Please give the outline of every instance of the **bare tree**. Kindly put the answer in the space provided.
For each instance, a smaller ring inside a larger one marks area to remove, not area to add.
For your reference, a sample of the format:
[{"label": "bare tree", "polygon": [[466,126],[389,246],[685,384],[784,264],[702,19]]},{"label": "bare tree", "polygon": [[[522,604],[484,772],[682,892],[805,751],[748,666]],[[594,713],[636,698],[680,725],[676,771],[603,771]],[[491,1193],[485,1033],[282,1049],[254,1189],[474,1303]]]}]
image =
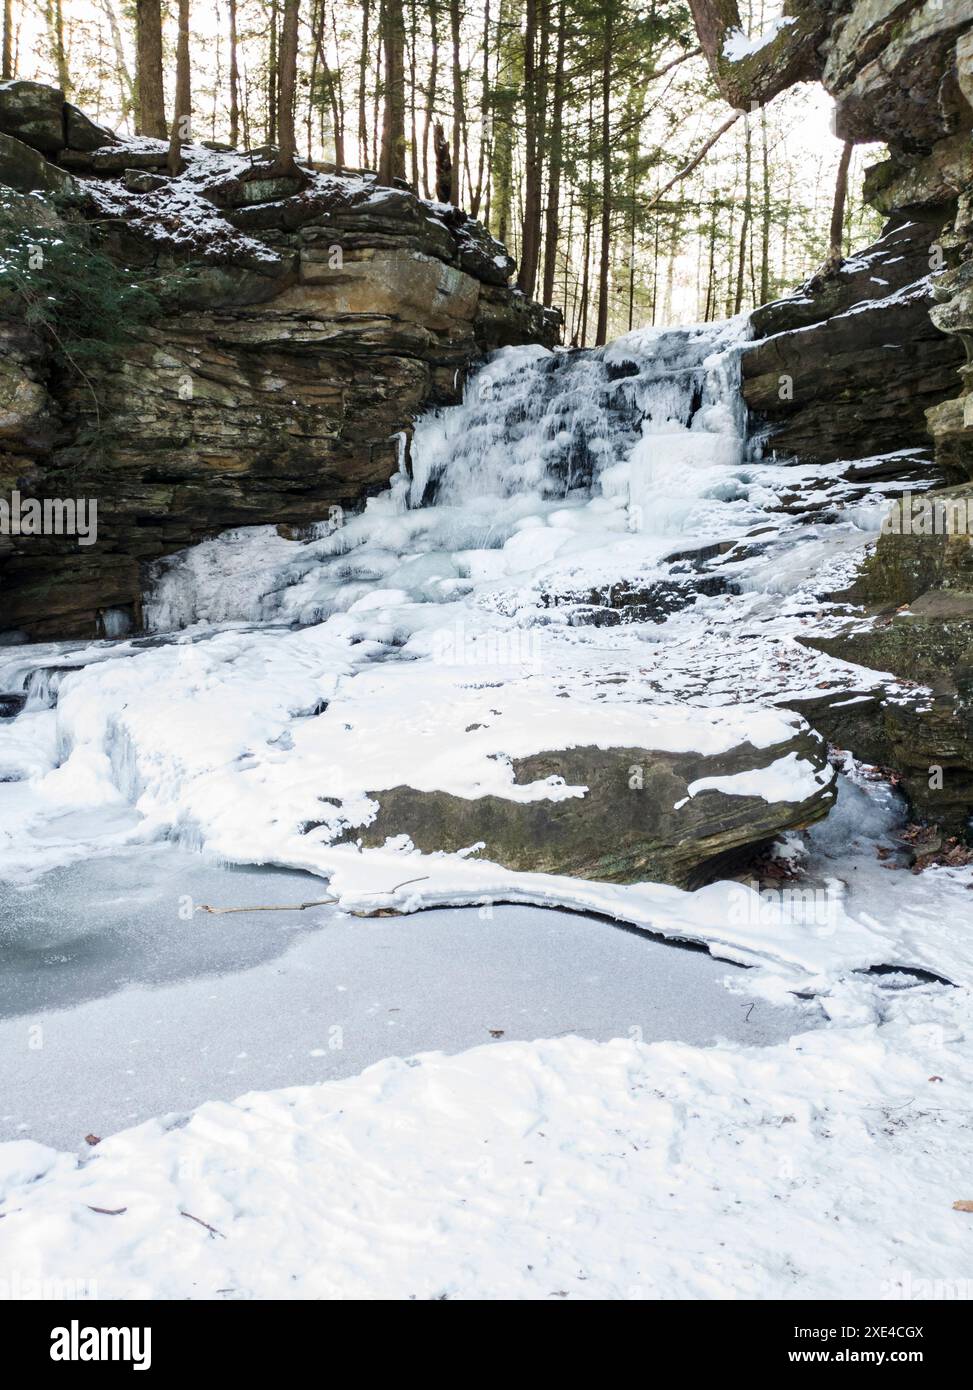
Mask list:
[{"label": "bare tree", "polygon": [[384,56],[384,100],[381,151],[379,165],[379,176],[382,183],[391,184],[395,178],[405,180],[405,74],[404,70],[405,30],[402,0],[385,0],[382,11],[382,44]]},{"label": "bare tree", "polygon": [[161,0],[136,0],[138,125],[139,134],[165,140],[168,136],[165,110],[163,70]]},{"label": "bare tree", "polygon": [[299,15],[299,0],[284,0],[283,18],[278,56],[277,125],[279,153],[272,168],[277,176],[295,176],[297,172],[295,163],[296,153],[295,110],[297,70]]},{"label": "bare tree", "polygon": [[0,66],[0,78],[5,81],[13,78],[13,27],[12,0],[4,0],[3,17],[2,56],[2,66]]},{"label": "bare tree", "polygon": [[183,166],[181,147],[191,139],[191,80],[189,36],[190,0],[178,0],[178,30],[176,60],[176,78],[175,101],[167,164],[170,174],[177,174]]}]

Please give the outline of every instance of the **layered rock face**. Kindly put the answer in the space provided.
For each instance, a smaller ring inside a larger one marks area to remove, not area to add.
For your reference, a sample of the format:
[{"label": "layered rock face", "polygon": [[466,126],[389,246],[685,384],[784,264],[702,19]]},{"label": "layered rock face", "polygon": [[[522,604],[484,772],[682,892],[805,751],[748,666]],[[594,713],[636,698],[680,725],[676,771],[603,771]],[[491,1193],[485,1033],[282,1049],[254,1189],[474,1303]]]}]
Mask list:
[{"label": "layered rock face", "polygon": [[889,221],[878,245],[813,279],[794,296],[756,312],[753,325],[763,341],[744,359],[744,391],[753,410],[769,424],[772,447],[821,461],[924,444],[932,434],[940,467],[951,477],[973,478],[973,414],[969,361],[973,341],[973,12],[967,0],[800,0],[788,10],[796,18],[751,66],[762,61],[779,89],[790,64],[800,77],[817,77],[836,102],[836,134],[855,142],[886,141],[891,157],[868,172],[864,195]]},{"label": "layered rock face", "polygon": [[973,801],[973,484],[907,495],[894,504],[873,554],[868,558],[847,597],[864,604],[871,616],[866,623],[854,622],[831,638],[809,638],[807,643],[840,658],[886,672],[917,687],[888,700],[867,699],[851,704],[822,700],[814,710],[802,705],[802,712],[833,741],[874,762],[896,768],[916,813],[955,834],[967,834]]},{"label": "layered rock face", "polygon": [[470,363],[496,346],[557,339],[558,320],[507,285],[514,263],[484,229],[457,209],[422,202],[406,189],[381,187],[374,176],[308,167],[299,179],[277,178],[266,150],[244,155],[195,145],[184,150],[185,168],[177,178],[166,177],[166,146],[153,140],[119,141],[38,83],[0,83],[0,182],[19,191],[56,192],[71,205],[65,216],[84,217],[115,262],[151,279],[162,307],[157,320],[139,326],[112,363],[77,375],[57,369],[44,338],[0,305],[0,495],[98,499],[98,543],[85,548],[68,536],[0,536],[0,630],[21,630],[33,638],[88,636],[138,623],[145,564],[230,527],[255,523],[303,524],[384,486],[408,444],[413,418],[430,404],[457,401]]},{"label": "layered rock face", "polygon": [[930,445],[926,413],[954,397],[964,354],[960,341],[941,332],[931,319],[936,300],[928,280],[932,250],[943,232],[941,220],[914,220],[904,215],[889,225],[878,243],[804,285],[796,294],[757,309],[751,319],[759,341],[742,356],[743,391],[754,420],[766,428],[769,449],[822,463]]},{"label": "layered rock face", "polygon": [[[798,0],[773,44],[736,64],[726,64],[716,46],[722,28],[700,30],[722,89],[764,98],[795,80],[818,78],[836,101],[836,134],[854,142],[885,141],[891,157],[867,171],[865,197],[890,220],[876,246],[822,271],[793,295],[753,314],[756,344],[743,355],[743,390],[755,420],[764,425],[768,448],[822,462],[911,449],[934,453],[936,472],[951,485],[946,491],[908,495],[895,507],[857,581],[842,597],[864,606],[865,614],[832,637],[807,639],[809,644],[846,660],[894,675],[901,683],[892,698],[829,696],[792,702],[827,738],[867,760],[894,768],[917,816],[955,835],[968,836],[973,795],[973,489],[973,255],[973,11],[967,0]],[[894,457],[883,464],[887,474],[928,487],[928,467]],[[707,0],[691,0],[696,11],[717,13]]]}]

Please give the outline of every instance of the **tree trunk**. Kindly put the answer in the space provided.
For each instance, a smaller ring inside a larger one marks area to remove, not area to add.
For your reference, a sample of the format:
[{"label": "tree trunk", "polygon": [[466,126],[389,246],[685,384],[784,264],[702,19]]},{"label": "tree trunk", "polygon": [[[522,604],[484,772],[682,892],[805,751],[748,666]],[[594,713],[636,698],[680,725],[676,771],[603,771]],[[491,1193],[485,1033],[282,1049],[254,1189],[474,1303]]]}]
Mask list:
[{"label": "tree trunk", "polygon": [[423,184],[425,196],[429,198],[434,196],[434,183],[430,181],[429,151],[430,135],[434,118],[439,61],[438,9],[437,0],[429,0],[431,32],[431,50],[428,87],[427,85],[422,141]]},{"label": "tree trunk", "polygon": [[746,123],[745,191],[743,209],[743,218],[740,234],[736,287],[734,302],[734,314],[740,314],[742,307],[745,268],[752,212],[752,177],[750,132],[749,123]]},{"label": "tree trunk", "polygon": [[589,305],[591,247],[593,220],[593,204],[591,196],[591,182],[589,177],[585,202],[583,245],[583,266],[581,288],[580,323],[573,339],[573,345],[583,347],[587,346],[588,317]]},{"label": "tree trunk", "polygon": [[489,66],[490,0],[484,0],[484,23],[482,43],[482,66],[480,112],[480,138],[476,184],[471,195],[470,211],[473,218],[478,218],[483,195],[486,153],[489,142],[489,123],[490,93]]},{"label": "tree trunk", "polygon": [[492,164],[493,188],[491,197],[493,230],[500,241],[507,245],[512,231],[511,215],[513,192],[514,119],[517,96],[516,75],[520,60],[520,37],[515,0],[500,0],[497,34],[496,72],[493,96],[493,119],[494,131]]},{"label": "tree trunk", "polygon": [[65,96],[70,99],[73,89],[70,77],[65,42],[62,0],[48,0],[46,14],[52,52],[58,76],[58,86]]},{"label": "tree trunk", "polygon": [[544,305],[550,307],[553,303],[556,268],[556,257],[559,234],[559,214],[560,188],[563,154],[563,135],[565,31],[565,0],[559,0],[557,19],[557,39],[550,130],[547,206],[546,212],[543,289],[542,296]]},{"label": "tree trunk", "polygon": [[526,0],[526,23],[524,43],[524,152],[525,169],[524,190],[524,213],[522,227],[520,264],[517,285],[528,298],[534,294],[539,250],[537,236],[539,228],[540,192],[540,178],[537,133],[538,105],[537,80],[537,0]]},{"label": "tree trunk", "polygon": [[710,206],[710,219],[708,231],[708,252],[707,289],[703,321],[707,322],[716,317],[716,303],[715,264],[717,225],[717,200],[714,196]]},{"label": "tree trunk", "polygon": [[845,206],[847,197],[848,173],[853,147],[852,142],[846,141],[843,146],[838,166],[830,226],[828,263],[836,266],[843,258],[843,241]]},{"label": "tree trunk", "polygon": [[190,8],[189,0],[178,0],[178,31],[176,61],[176,89],[167,165],[170,174],[175,175],[183,166],[181,147],[191,139],[191,88],[189,34]]},{"label": "tree trunk", "polygon": [[419,158],[417,131],[417,63],[418,17],[416,0],[410,0],[409,51],[409,118],[410,180],[412,189],[418,194],[420,189]]},{"label": "tree trunk", "polygon": [[358,113],[359,156],[362,167],[367,167],[369,162],[368,145],[368,129],[366,89],[370,7],[370,0],[363,0],[362,15],[361,46],[359,60]]},{"label": "tree trunk", "polygon": [[168,134],[165,112],[163,74],[161,0],[137,0],[136,18],[137,24],[137,48],[138,134],[165,140]]},{"label": "tree trunk", "polygon": [[332,5],[331,15],[332,23],[332,36],[334,40],[337,64],[333,69],[325,60],[324,65],[328,80],[333,122],[333,137],[335,152],[335,163],[340,172],[346,167],[345,150],[345,113],[341,64],[341,48],[338,38],[336,14],[336,7]]},{"label": "tree trunk", "polygon": [[4,0],[3,19],[2,52],[2,64],[0,64],[0,79],[9,80],[13,78],[13,27],[12,0]]},{"label": "tree trunk", "polygon": [[239,141],[239,81],[237,15],[237,0],[229,0],[229,117],[229,143],[235,148]]},{"label": "tree trunk", "polygon": [[762,209],[760,302],[764,304],[770,300],[770,239],[771,217],[771,197],[768,138],[766,111],[761,110],[762,159]]},{"label": "tree trunk", "polygon": [[613,48],[613,11],[610,0],[605,12],[605,34],[602,73],[602,111],[601,134],[602,186],[601,231],[598,316],[595,346],[604,344],[607,340],[608,308],[611,246],[610,241],[612,207],[610,101],[611,95]]},{"label": "tree trunk", "polygon": [[331,115],[336,168],[340,171],[345,165],[343,113],[339,100],[340,86],[328,62],[324,42],[324,29],[326,21],[325,0],[318,0],[312,15],[311,27],[313,44],[310,105],[316,101],[319,109],[322,144],[324,127],[323,117],[324,99],[316,89],[316,75],[319,67],[322,74],[321,78]]},{"label": "tree trunk", "polygon": [[377,42],[376,69],[371,115],[371,158],[370,167],[377,170],[379,162],[379,132],[383,75],[382,70],[382,36],[384,32],[385,20],[384,16],[385,0],[379,0],[376,22],[376,38]]},{"label": "tree trunk", "polygon": [[276,144],[278,139],[277,120],[279,100],[278,93],[279,43],[278,31],[279,25],[279,9],[278,0],[272,0],[269,17],[267,84],[267,110],[266,143],[271,145]]},{"label": "tree trunk", "polygon": [[433,140],[436,171],[435,188],[435,196],[437,200],[445,203],[450,201],[452,194],[452,163],[449,144],[442,123],[437,121],[435,124]]},{"label": "tree trunk", "polygon": [[382,183],[391,185],[395,178],[405,180],[405,86],[404,63],[405,31],[402,0],[384,0],[382,19],[382,44],[384,56],[384,99],[381,154],[379,164],[379,178]]},{"label": "tree trunk", "polygon": [[274,163],[274,173],[279,176],[295,176],[297,172],[295,163],[296,153],[295,110],[299,15],[299,0],[284,0],[284,8],[278,60],[278,93],[277,122],[279,154]]},{"label": "tree trunk", "polygon": [[462,184],[460,156],[462,128],[465,118],[461,62],[460,40],[461,36],[461,21],[459,0],[449,0],[452,54],[453,121],[452,126],[451,171],[451,187],[449,201],[456,206],[460,205]]}]

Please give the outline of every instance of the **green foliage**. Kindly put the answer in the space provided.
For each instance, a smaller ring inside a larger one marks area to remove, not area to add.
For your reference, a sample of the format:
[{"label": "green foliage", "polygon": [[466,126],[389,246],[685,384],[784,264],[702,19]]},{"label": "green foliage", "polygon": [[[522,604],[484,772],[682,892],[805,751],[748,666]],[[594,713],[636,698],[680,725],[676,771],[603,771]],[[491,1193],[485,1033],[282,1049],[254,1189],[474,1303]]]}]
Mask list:
[{"label": "green foliage", "polygon": [[128,270],[119,266],[94,244],[91,230],[85,223],[60,215],[36,198],[11,196],[0,201],[0,312],[20,316],[49,343],[54,362],[81,378],[93,393],[88,369],[111,361],[135,328],[160,312],[156,296]]}]

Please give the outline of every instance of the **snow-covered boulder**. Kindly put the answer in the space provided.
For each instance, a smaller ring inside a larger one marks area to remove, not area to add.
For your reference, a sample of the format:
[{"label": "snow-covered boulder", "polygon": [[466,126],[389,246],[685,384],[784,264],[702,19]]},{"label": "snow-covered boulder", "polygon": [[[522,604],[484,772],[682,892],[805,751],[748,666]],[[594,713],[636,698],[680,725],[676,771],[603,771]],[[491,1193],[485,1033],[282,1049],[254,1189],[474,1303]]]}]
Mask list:
[{"label": "snow-covered boulder", "polygon": [[[467,851],[516,871],[543,872],[623,883],[651,881],[692,888],[734,869],[743,857],[781,833],[825,817],[834,802],[833,779],[823,740],[795,716],[763,709],[740,712],[600,704],[573,693],[570,700],[535,695],[529,685],[455,691],[442,702],[435,725],[415,726],[406,714],[394,754],[364,765],[354,750],[378,742],[381,724],[360,706],[349,738],[337,735],[332,746],[333,766],[354,762],[375,812],[366,825],[349,829],[348,837],[375,848],[404,835],[424,853]],[[381,788],[370,779],[386,767]],[[437,759],[436,746],[449,754]]]}]

